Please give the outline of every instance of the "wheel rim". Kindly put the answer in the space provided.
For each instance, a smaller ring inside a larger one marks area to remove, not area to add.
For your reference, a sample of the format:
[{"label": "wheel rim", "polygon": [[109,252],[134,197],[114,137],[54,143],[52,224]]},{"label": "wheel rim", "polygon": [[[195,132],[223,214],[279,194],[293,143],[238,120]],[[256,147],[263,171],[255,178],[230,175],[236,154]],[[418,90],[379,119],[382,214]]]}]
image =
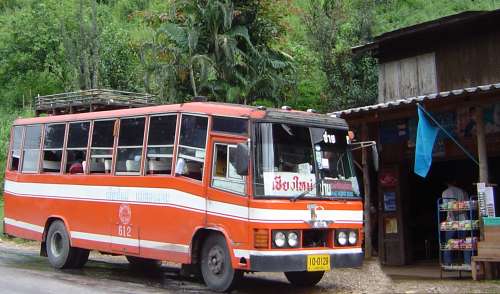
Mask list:
[{"label": "wheel rim", "polygon": [[209,270],[212,274],[217,276],[223,274],[224,270],[225,261],[224,254],[223,250],[219,247],[217,246],[212,248],[211,248],[208,254],[208,268]]},{"label": "wheel rim", "polygon": [[62,236],[60,232],[54,232],[51,239],[51,245],[50,249],[52,254],[54,257],[58,257],[62,254],[63,248],[63,240]]}]

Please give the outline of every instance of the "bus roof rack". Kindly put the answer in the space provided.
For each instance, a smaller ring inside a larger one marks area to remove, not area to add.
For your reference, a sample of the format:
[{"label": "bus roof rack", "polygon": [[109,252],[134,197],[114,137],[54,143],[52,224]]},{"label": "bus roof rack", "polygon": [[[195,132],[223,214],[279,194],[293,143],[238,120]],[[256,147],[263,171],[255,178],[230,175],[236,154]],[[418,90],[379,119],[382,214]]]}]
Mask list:
[{"label": "bus roof rack", "polygon": [[143,93],[138,93],[105,89],[93,89],[89,90],[85,90],[48,95],[35,97],[35,109],[37,117],[42,114],[55,115],[78,113],[129,108],[141,107],[158,105],[154,95]]}]

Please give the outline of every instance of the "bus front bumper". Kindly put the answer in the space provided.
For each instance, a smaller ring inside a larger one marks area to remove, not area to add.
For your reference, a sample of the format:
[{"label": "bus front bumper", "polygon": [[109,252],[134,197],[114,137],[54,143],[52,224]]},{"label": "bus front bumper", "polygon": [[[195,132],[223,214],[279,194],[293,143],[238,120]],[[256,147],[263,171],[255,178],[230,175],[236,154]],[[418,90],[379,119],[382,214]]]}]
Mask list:
[{"label": "bus front bumper", "polygon": [[[250,255],[250,269],[253,271],[272,272],[307,271],[307,255],[301,254],[291,254],[289,255],[270,256],[268,255],[264,256],[258,255]],[[361,267],[363,262],[364,255],[365,254],[362,252],[357,253],[330,254],[330,269],[343,268],[354,268]]]}]

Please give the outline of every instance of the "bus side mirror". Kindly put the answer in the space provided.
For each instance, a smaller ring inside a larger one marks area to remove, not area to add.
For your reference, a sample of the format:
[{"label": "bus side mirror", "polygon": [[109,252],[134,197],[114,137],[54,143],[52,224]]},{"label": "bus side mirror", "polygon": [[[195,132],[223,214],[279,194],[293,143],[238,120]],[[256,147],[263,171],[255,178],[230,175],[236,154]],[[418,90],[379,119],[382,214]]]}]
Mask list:
[{"label": "bus side mirror", "polygon": [[235,157],[233,158],[232,163],[235,168],[238,175],[243,176],[247,176],[248,174],[249,160],[249,149],[247,143],[240,143],[237,145]]}]

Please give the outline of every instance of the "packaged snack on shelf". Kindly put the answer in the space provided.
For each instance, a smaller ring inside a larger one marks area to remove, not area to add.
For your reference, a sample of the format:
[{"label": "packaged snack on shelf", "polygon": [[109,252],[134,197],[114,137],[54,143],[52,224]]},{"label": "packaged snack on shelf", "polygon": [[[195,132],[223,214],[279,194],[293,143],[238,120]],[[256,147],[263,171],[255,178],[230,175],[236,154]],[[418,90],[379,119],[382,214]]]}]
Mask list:
[{"label": "packaged snack on shelf", "polygon": [[472,225],[470,220],[465,220],[464,223],[464,229],[466,230],[470,230],[472,229]]}]

